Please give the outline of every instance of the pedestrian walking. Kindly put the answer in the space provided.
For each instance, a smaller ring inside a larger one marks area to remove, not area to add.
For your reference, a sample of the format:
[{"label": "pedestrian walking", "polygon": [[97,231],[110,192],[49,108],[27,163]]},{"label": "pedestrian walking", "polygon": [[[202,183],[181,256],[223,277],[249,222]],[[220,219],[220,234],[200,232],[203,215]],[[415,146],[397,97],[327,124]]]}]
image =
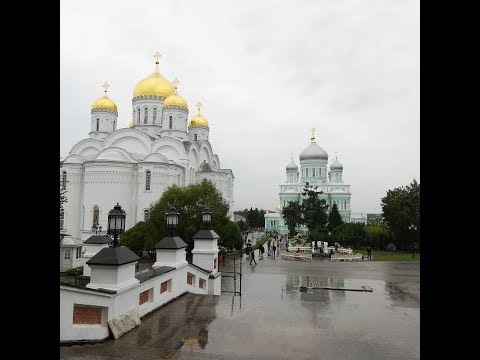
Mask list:
[{"label": "pedestrian walking", "polygon": [[259,260],[263,260],[264,252],[265,250],[263,245],[259,247]]},{"label": "pedestrian walking", "polygon": [[252,264],[252,260],[254,261],[255,265],[257,264],[255,260],[255,256],[253,248],[250,252],[250,265]]},{"label": "pedestrian walking", "polygon": [[276,247],[274,243],[273,246],[273,258],[275,258]]},{"label": "pedestrian walking", "polygon": [[370,247],[369,245],[367,249],[368,259],[371,260],[371,251],[372,251]]}]

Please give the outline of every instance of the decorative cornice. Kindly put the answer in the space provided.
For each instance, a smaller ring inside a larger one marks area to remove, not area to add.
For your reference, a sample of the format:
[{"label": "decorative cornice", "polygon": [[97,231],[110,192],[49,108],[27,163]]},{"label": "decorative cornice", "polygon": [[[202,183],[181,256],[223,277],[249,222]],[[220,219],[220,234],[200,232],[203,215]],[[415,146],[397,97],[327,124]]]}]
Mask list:
[{"label": "decorative cornice", "polygon": [[163,108],[164,110],[173,109],[181,110],[187,113],[187,115],[189,111],[188,108],[178,106],[174,105],[166,105],[168,106],[163,106]]},{"label": "decorative cornice", "polygon": [[143,95],[135,97],[132,100],[132,104],[137,101],[142,100],[158,100],[163,102],[165,98],[166,97],[161,96],[151,95]]},{"label": "decorative cornice", "polygon": [[100,109],[101,108],[97,109],[91,109],[91,114],[94,114],[96,112],[101,112],[110,113],[115,115],[118,116],[118,112],[116,111],[109,110],[105,109]]}]

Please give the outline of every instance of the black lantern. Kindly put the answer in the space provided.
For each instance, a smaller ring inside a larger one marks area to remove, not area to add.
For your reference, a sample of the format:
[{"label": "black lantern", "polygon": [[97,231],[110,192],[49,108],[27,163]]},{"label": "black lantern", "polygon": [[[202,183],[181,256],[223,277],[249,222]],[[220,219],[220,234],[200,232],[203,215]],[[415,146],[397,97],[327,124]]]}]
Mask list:
[{"label": "black lantern", "polygon": [[211,223],[212,217],[212,212],[207,208],[209,207],[205,207],[205,208],[202,214],[202,221],[206,229],[208,230],[209,224]]},{"label": "black lantern", "polygon": [[123,234],[125,230],[125,223],[126,213],[117,202],[113,209],[109,211],[108,216],[108,227],[107,234],[114,237],[114,240],[112,244],[113,247],[117,247],[117,238]]},{"label": "black lantern", "polygon": [[169,212],[167,213],[166,214],[166,221],[167,229],[169,229],[171,235],[173,235],[174,231],[178,226],[179,218],[179,214],[174,207],[171,207]]}]

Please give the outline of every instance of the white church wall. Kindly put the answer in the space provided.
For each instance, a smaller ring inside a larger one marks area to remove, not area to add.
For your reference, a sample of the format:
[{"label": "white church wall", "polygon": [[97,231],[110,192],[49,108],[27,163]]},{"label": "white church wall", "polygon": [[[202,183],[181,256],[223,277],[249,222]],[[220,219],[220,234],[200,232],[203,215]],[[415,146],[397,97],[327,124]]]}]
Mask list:
[{"label": "white church wall", "polygon": [[[83,231],[90,232],[93,222],[93,209],[96,204],[99,208],[99,224],[106,230],[108,213],[118,202],[126,213],[126,230],[131,227],[136,223],[136,203],[134,183],[136,182],[136,173],[135,164],[118,163],[110,162],[105,162],[101,163],[85,163],[84,188],[85,220]],[[87,237],[88,233],[83,235]]]},{"label": "white church wall", "polygon": [[[60,341],[100,340],[106,339],[109,335],[109,331],[107,321],[112,318],[111,311],[113,304],[113,296],[109,294],[104,294],[85,289],[79,289],[60,285]],[[97,325],[73,324],[74,304],[80,305],[95,306],[104,308],[102,316],[102,323]]]},{"label": "white church wall", "polygon": [[64,164],[60,170],[60,179],[62,176],[63,171],[65,171],[67,175],[66,191],[65,195],[68,201],[63,204],[64,214],[64,218],[63,216],[64,223],[63,227],[68,235],[69,234],[75,238],[80,238],[80,231],[81,223],[80,225],[82,207],[83,203],[81,198],[83,185],[83,166],[78,164]]}]

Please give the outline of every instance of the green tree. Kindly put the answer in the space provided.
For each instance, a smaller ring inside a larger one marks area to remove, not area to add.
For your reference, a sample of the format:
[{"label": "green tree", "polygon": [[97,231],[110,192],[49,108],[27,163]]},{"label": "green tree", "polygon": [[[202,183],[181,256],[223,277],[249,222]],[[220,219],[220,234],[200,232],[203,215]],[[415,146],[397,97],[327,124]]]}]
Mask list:
[{"label": "green tree", "polygon": [[338,209],[336,203],[334,203],[330,212],[328,216],[328,223],[327,228],[330,232],[331,231],[344,223],[338,211]]},{"label": "green tree", "polygon": [[289,236],[295,236],[295,229],[303,222],[301,210],[302,210],[301,205],[296,201],[291,201],[282,209],[282,214],[289,231]]},{"label": "green tree", "polygon": [[369,245],[366,243],[365,226],[363,223],[345,223],[332,230],[332,234],[330,242],[338,242],[343,246],[347,246],[355,248],[365,247]]},{"label": "green tree", "polygon": [[[414,179],[410,185],[398,187],[392,190],[388,190],[386,196],[381,199],[382,214],[386,223],[392,234],[399,244],[400,249],[407,249],[415,239],[416,241],[420,227],[420,184]],[[412,232],[410,228],[413,225],[417,230]]]},{"label": "green tree", "polygon": [[[143,241],[142,250],[152,250],[155,245],[164,237],[168,235],[166,230],[165,215],[170,209],[170,206],[174,206],[179,215],[179,225],[176,231],[176,235],[182,238],[187,244],[187,253],[193,249],[193,237],[197,231],[203,228],[202,219],[202,213],[206,205],[212,212],[212,220],[210,227],[220,236],[219,245],[225,246],[230,248],[234,241],[236,246],[241,244],[241,238],[239,226],[227,217],[228,211],[228,206],[212,182],[208,180],[204,180],[200,183],[194,184],[182,188],[174,185],[166,189],[162,196],[150,209],[150,214],[149,218],[144,225],[136,225],[122,236],[121,243],[129,247],[131,246],[138,249],[138,244]],[[139,231],[144,234],[143,237],[136,233],[136,227],[140,227]]]},{"label": "green tree", "polygon": [[320,199],[319,196],[324,192],[317,190],[319,186],[311,186],[307,181],[303,190],[302,195],[308,197],[303,200],[301,207],[302,211],[301,212],[303,216],[303,224],[307,227],[310,233],[313,229],[317,229],[317,231],[322,231],[326,226],[328,218],[327,212],[328,206],[325,199]]},{"label": "green tree", "polygon": [[237,223],[239,226],[241,232],[246,231],[248,227],[246,222],[242,220],[238,220],[240,221],[237,221]]},{"label": "green tree", "polygon": [[138,252],[142,250],[147,250],[146,245],[149,241],[152,236],[151,232],[151,228],[148,223],[149,222],[140,221],[133,227],[126,231],[123,235],[119,240],[120,244],[125,245],[133,251]]}]

